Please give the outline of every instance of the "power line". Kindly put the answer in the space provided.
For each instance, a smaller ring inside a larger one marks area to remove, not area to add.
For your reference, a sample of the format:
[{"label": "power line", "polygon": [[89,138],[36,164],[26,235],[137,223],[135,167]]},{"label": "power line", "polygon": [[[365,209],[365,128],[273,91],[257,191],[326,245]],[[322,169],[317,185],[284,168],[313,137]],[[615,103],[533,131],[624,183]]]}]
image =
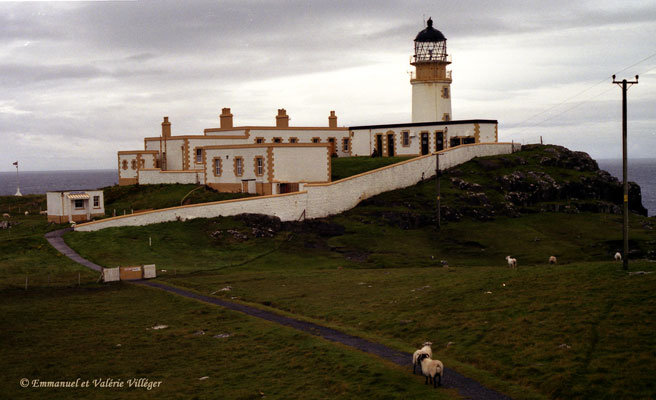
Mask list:
[{"label": "power line", "polygon": [[[533,115],[517,124],[520,126],[534,118],[550,111],[566,103],[599,85],[608,81],[608,77],[605,78],[585,89],[552,106],[538,113]],[[608,92],[608,89],[599,95],[588,98],[575,106],[567,109],[540,122],[530,126],[538,126],[551,119],[564,113],[572,110],[592,99]],[[617,75],[656,56],[656,52],[629,66],[613,74]],[[650,72],[656,68],[656,67],[647,71],[643,74]],[[523,133],[523,130],[517,133]]]}]

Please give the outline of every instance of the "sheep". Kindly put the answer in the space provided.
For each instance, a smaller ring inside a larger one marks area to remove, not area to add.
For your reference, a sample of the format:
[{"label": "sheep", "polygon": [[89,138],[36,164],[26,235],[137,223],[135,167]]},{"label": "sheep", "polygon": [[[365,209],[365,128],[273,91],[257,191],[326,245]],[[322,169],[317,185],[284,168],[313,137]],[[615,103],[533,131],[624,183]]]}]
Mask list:
[{"label": "sheep", "polygon": [[421,348],[415,351],[413,355],[413,374],[416,374],[416,367],[419,365],[421,371],[421,366],[419,361],[418,360],[419,356],[422,354],[427,354],[430,358],[432,355],[432,351],[431,347],[432,343],[427,341],[423,344]]},{"label": "sheep", "polygon": [[8,219],[10,218],[10,214],[6,213],[3,213],[3,218]]},{"label": "sheep", "polygon": [[430,358],[427,354],[421,354],[418,359],[421,364],[421,369],[423,374],[426,378],[425,380],[425,384],[428,384],[430,378],[432,380],[434,388],[441,385],[441,381],[443,376],[444,371],[444,367],[442,362],[438,360],[434,360]]},{"label": "sheep", "polygon": [[509,257],[511,256],[506,256],[506,258],[508,265],[509,268],[517,268],[517,260],[514,258]]},{"label": "sheep", "polygon": [[622,256],[620,252],[616,252],[614,256],[614,260],[617,261],[622,261]]},{"label": "sheep", "polygon": [[557,258],[554,256],[550,256],[549,259],[549,264],[557,264]]}]

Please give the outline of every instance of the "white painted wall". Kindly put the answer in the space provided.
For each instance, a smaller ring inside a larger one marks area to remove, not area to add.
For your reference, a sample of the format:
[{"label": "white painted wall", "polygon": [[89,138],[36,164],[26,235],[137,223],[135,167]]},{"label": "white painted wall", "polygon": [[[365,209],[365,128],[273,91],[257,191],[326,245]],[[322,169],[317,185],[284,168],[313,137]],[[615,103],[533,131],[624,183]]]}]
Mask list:
[{"label": "white painted wall", "polygon": [[331,169],[330,164],[329,148],[326,146],[308,147],[273,147],[274,180],[280,182],[329,182]]},{"label": "white painted wall", "polygon": [[[425,122],[442,121],[444,113],[449,113],[450,119],[454,119],[451,113],[451,103],[450,84],[442,82],[428,82],[418,81],[412,83],[412,122]],[[442,98],[442,89],[445,85],[449,87],[449,98]]]},{"label": "white painted wall", "polygon": [[[339,213],[354,207],[362,200],[384,192],[414,185],[422,179],[427,179],[434,176],[436,156],[431,154],[327,184],[302,184],[302,191],[295,193],[184,206],[118,217],[77,225],[75,231],[93,231],[109,227],[128,226],[138,226],[175,220],[179,218],[208,218],[246,213],[257,213],[278,216],[282,221],[297,220],[305,210],[305,218],[319,218]],[[440,170],[447,169],[470,160],[475,157],[479,157],[512,153],[512,143],[485,143],[459,146],[440,152]],[[515,150],[522,147],[515,144]]]},{"label": "white painted wall", "polygon": [[204,175],[203,171],[162,171],[159,169],[146,169],[139,171],[139,184],[174,184],[178,183],[183,184],[195,184],[204,182]]}]

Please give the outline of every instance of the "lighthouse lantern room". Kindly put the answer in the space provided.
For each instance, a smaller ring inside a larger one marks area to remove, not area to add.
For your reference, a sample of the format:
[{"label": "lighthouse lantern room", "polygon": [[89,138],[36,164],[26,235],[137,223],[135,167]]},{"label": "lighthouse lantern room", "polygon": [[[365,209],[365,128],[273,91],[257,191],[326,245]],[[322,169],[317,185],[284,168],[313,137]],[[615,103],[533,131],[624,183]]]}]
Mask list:
[{"label": "lighthouse lantern room", "polygon": [[450,57],[447,52],[445,36],[438,30],[433,27],[433,22],[430,17],[427,22],[427,27],[418,33],[414,41],[415,43],[414,54],[411,58],[410,64],[414,66],[415,70],[411,76],[412,94],[412,122],[424,122],[447,121],[452,120],[451,105],[451,71],[447,71],[446,66],[451,63]]}]

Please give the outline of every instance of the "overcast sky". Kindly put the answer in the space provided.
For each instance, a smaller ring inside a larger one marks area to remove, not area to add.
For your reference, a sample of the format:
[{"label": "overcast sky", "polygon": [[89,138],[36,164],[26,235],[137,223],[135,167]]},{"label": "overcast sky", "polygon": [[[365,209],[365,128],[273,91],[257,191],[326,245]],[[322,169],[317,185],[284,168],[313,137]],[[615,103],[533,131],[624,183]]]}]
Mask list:
[{"label": "overcast sky", "polygon": [[143,149],[143,137],[160,135],[162,116],[170,116],[173,135],[202,134],[204,128],[218,127],[221,107],[231,107],[236,125],[274,125],[277,108],[287,108],[291,126],[326,126],[329,110],[336,110],[339,126],[411,122],[411,89],[408,73],[414,38],[430,15],[447,40],[448,51],[453,59],[452,109],[454,119],[486,118],[499,120],[499,140],[530,143],[542,140],[590,153],[595,158],[621,158],[621,89],[611,83],[611,75],[619,72],[618,78],[631,78],[640,73],[639,84],[629,90],[629,157],[654,158],[656,131],[656,1],[495,0],[397,1],[173,1],[35,2],[0,2],[0,171],[13,171],[12,162],[19,160],[21,170],[116,169],[117,151]]}]

